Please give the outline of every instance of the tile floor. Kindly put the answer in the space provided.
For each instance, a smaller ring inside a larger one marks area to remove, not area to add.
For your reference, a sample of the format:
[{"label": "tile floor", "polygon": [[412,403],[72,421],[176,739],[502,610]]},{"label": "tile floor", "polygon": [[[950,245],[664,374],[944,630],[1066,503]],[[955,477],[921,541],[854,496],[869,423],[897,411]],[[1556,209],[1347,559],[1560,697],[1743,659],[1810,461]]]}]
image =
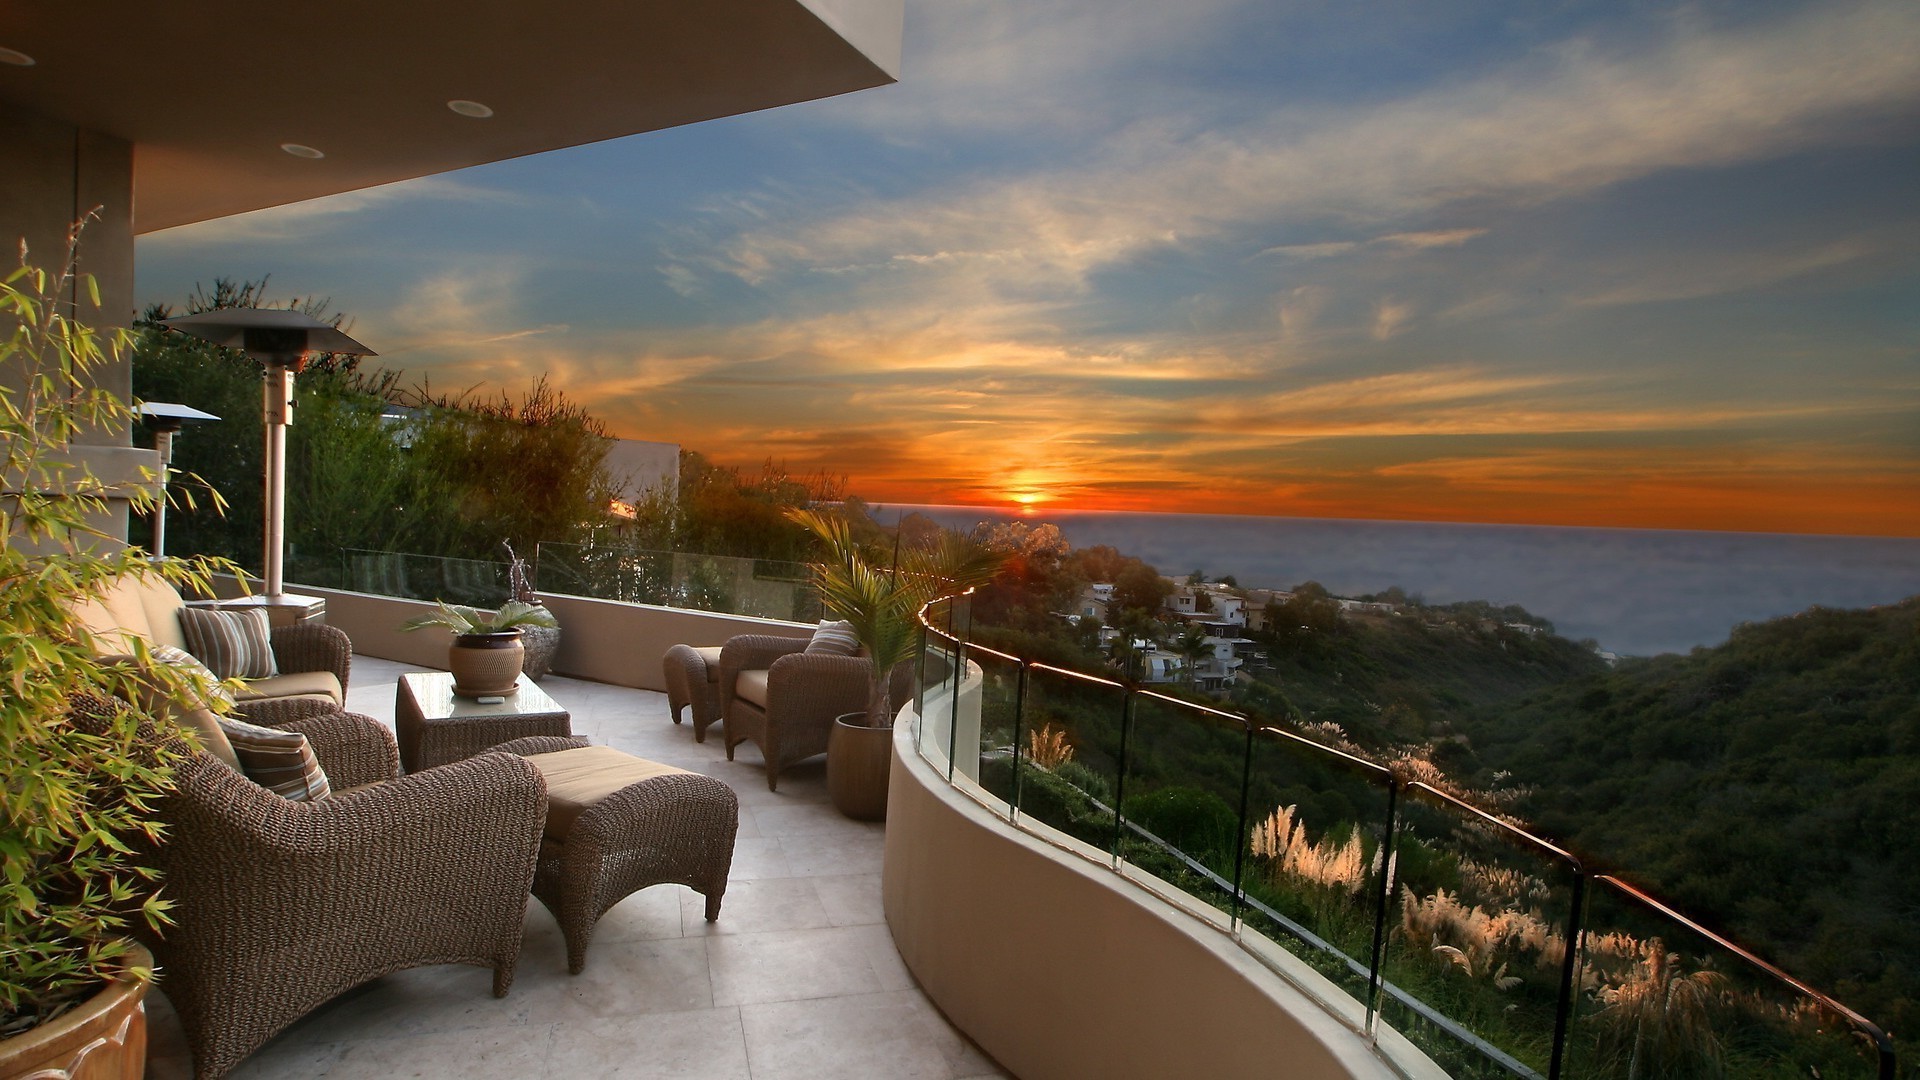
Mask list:
[{"label": "tile floor", "polygon": [[[745,743],[729,764],[718,728],[696,745],[689,724],[670,724],[663,694],[549,676],[540,685],[571,712],[574,733],[662,762],[714,775],[731,785],[742,802],[736,853],[720,920],[707,924],[700,897],[682,886],[653,886],[620,902],[600,920],[583,974],[569,976],[559,928],[543,906],[530,900],[522,953],[509,997],[492,998],[489,969],[454,965],[413,969],[375,980],[333,1000],[281,1034],[230,1075],[237,1079],[455,1077],[465,1080],[612,1077],[790,1080],[1006,1077],[991,1060],[946,1021],[918,989],[894,947],[880,908],[883,826],[845,820],[826,801],[823,758],[783,772],[780,792],[768,792],[756,748]],[[163,985],[150,1004],[149,1080],[185,1080],[193,1071]],[[399,664],[356,655],[348,701],[351,709],[391,724]]]}]

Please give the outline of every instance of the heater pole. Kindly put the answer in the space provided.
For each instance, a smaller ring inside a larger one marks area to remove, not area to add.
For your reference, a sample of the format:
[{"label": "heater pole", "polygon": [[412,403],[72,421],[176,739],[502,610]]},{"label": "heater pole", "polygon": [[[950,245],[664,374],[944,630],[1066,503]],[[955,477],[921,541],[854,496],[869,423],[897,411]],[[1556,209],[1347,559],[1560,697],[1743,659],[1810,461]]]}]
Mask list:
[{"label": "heater pole", "polygon": [[155,449],[161,462],[159,495],[154,508],[151,558],[157,562],[165,558],[165,533],[174,431],[162,426],[155,433]]},{"label": "heater pole", "polygon": [[292,403],[292,373],[286,361],[276,358],[267,361],[265,367],[264,399],[266,460],[264,573],[267,597],[283,595],[283,557],[285,511],[286,430],[291,421]]}]

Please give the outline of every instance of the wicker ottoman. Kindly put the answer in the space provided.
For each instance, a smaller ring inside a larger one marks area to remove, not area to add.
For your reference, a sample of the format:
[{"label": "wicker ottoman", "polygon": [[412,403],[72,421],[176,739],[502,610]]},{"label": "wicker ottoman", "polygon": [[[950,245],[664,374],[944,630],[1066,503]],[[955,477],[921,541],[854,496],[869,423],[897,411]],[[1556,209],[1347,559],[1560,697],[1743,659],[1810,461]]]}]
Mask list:
[{"label": "wicker ottoman", "polygon": [[648,761],[609,747],[588,746],[583,738],[529,737],[496,748],[524,756],[542,772],[548,790],[548,810],[531,892],[553,913],[566,939],[570,972],[580,973],[597,919],[621,899],[653,884],[678,883],[704,895],[706,920],[717,920],[730,869],[738,823],[738,800],[730,788],[715,778]]},{"label": "wicker ottoman", "polygon": [[672,720],[677,725],[682,723],[682,710],[691,705],[695,742],[704,742],[706,729],[720,718],[718,687],[721,648],[697,648],[682,644],[670,646],[663,657],[663,668]]}]

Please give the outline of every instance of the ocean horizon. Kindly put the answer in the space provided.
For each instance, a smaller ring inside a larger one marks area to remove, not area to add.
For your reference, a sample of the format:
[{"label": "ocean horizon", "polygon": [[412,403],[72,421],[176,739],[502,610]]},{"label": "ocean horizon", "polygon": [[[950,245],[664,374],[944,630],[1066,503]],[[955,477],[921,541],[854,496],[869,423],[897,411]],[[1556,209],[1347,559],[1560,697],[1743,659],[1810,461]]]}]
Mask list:
[{"label": "ocean horizon", "polygon": [[1095,511],[1017,511],[1003,508],[878,502],[869,509],[885,525],[916,511],[943,525],[964,530],[982,522],[1053,523],[1075,549],[1103,544],[1141,558],[1167,576],[1184,577],[1197,569],[1213,579],[1229,576],[1248,588],[1289,588],[1312,579],[1343,597],[1381,592],[1395,585],[1431,604],[1475,600],[1518,605],[1548,620],[1568,639],[1595,639],[1603,648],[1624,655],[1652,655],[1723,643],[1737,625],[1789,615],[1811,607],[1856,608],[1892,603],[1920,593],[1920,539],[1813,535]]}]

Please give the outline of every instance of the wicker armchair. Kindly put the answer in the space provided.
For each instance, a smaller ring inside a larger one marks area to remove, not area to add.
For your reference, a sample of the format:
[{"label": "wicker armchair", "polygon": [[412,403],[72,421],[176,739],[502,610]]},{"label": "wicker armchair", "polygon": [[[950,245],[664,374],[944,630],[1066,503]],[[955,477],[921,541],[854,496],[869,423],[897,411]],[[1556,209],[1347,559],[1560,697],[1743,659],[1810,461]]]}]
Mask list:
[{"label": "wicker armchair", "polygon": [[398,779],[398,754],[392,734],[370,718],[337,711],[284,724],[307,735],[337,794],[314,803],[287,801],[261,788],[204,752],[191,752],[176,770],[176,790],[156,811],[167,824],[167,837],[153,854],[174,905],[175,924],[147,942],[163,971],[160,984],[180,1014],[199,1080],[220,1078],[280,1031],[329,998],[378,976],[414,966],[461,963],[493,967],[495,996],[504,996],[512,982],[546,806],[545,785],[534,767],[514,755],[489,754]]},{"label": "wicker armchair", "polygon": [[826,751],[834,719],[843,714],[867,709],[871,663],[866,657],[803,653],[809,639],[764,635],[741,635],[730,639],[722,649],[719,691],[728,760],[733,760],[736,745],[749,740],[759,746],[766,764],[769,790],[776,790],[780,769]]}]

